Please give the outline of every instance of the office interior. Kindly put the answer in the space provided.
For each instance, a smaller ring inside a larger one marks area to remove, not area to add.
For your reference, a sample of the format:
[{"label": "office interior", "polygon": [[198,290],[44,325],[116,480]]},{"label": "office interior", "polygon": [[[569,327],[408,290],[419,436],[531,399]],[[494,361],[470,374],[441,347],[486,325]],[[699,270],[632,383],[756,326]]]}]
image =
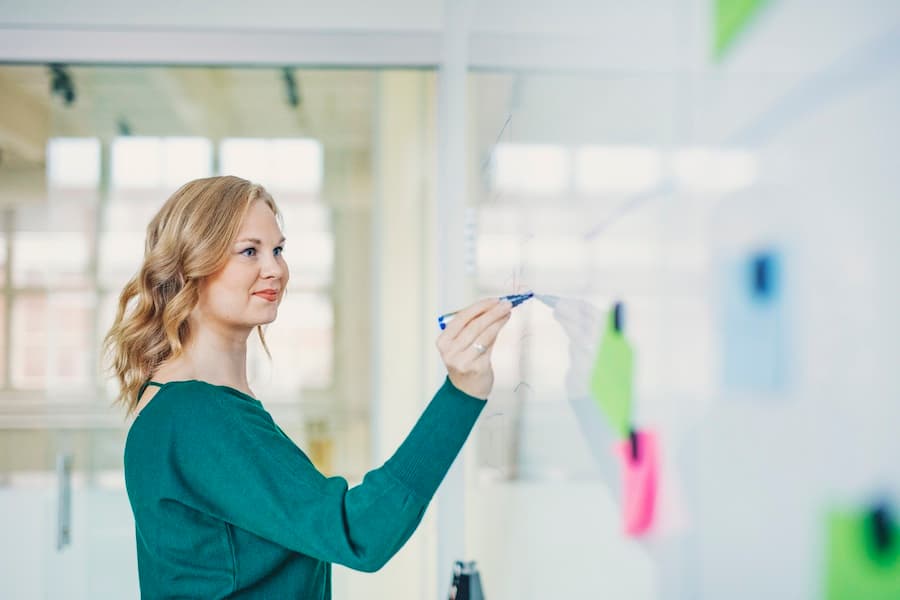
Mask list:
[{"label": "office interior", "polygon": [[[134,523],[124,484],[121,454],[129,426],[99,352],[121,288],[141,264],[146,224],[170,194],[190,178],[232,173],[264,184],[283,211],[291,287],[267,336],[272,358],[250,343],[249,381],[274,419],[323,472],[356,482],[393,453],[445,376],[436,350],[437,316],[480,298],[531,291],[557,301],[529,300],[516,308],[494,351],[495,386],[487,406],[416,534],[377,574],[334,568],[334,598],[446,599],[456,560],[475,561],[488,600],[848,598],[900,598],[900,375],[900,235],[900,5],[892,0],[650,0],[640,3],[564,0],[258,2],[183,3],[91,0],[14,3],[0,2],[0,585],[0,597],[19,600],[139,598]],[[619,335],[629,349],[629,431],[618,430],[594,383],[610,335]],[[652,498],[627,468],[637,438],[654,455]],[[628,523],[634,492],[650,503],[644,524]]]}]

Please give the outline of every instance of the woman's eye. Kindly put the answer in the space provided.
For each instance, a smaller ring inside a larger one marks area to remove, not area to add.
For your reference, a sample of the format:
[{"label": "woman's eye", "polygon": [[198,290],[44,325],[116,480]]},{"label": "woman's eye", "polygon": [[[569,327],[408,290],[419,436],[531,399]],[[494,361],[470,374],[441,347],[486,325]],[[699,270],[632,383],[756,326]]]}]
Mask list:
[{"label": "woman's eye", "polygon": [[280,246],[279,246],[274,249],[274,254],[277,256],[281,254],[283,252],[284,248]]},{"label": "woman's eye", "polygon": [[[255,248],[250,247],[241,251],[241,254],[243,254],[246,256],[253,256],[255,253]],[[249,252],[252,254],[245,254]]]}]

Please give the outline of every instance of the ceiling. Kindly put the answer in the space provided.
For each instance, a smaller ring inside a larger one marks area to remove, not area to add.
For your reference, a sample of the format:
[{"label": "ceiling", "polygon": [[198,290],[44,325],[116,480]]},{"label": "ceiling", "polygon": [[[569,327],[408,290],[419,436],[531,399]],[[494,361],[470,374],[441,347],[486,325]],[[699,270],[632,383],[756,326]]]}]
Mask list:
[{"label": "ceiling", "polygon": [[52,75],[48,66],[0,66],[0,148],[4,168],[43,165],[46,142],[49,137],[70,136],[114,137],[126,129],[133,135],[166,136],[200,136],[216,139],[232,136],[245,137],[315,137],[331,148],[365,148],[371,145],[377,71],[371,70],[329,69],[291,69],[299,103],[295,108],[288,103],[288,87],[283,70],[275,68],[119,67],[89,66],[65,68],[75,92],[74,102],[67,107],[61,96],[51,94]]}]

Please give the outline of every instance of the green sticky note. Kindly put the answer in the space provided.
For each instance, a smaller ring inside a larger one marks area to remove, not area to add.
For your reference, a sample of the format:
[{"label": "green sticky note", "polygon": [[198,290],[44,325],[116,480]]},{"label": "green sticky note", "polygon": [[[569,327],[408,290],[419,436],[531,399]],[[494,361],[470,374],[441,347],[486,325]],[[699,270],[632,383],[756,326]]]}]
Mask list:
[{"label": "green sticky note", "polygon": [[612,428],[624,438],[628,435],[631,425],[632,386],[633,372],[633,351],[622,333],[615,329],[615,311],[610,311],[607,324],[600,343],[592,371],[590,385],[591,393],[601,410],[609,421]]},{"label": "green sticky note", "polygon": [[900,598],[900,528],[893,526],[893,544],[885,550],[880,550],[876,545],[871,521],[865,513],[836,513],[829,515],[828,524],[826,594],[827,600],[895,600]]},{"label": "green sticky note", "polygon": [[755,14],[759,12],[761,6],[765,4],[767,0],[715,0],[715,11],[714,54],[716,58],[722,58],[726,51],[737,37],[747,26]]}]

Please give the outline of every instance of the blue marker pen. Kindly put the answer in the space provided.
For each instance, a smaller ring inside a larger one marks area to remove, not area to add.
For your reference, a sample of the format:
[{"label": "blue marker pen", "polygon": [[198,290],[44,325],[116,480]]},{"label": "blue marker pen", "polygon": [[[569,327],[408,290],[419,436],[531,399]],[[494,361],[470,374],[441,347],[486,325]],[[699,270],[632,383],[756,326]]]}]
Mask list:
[{"label": "blue marker pen", "polygon": [[[526,292],[528,293],[510,295],[501,297],[500,300],[509,300],[514,308],[523,302],[534,296],[534,292]],[[447,325],[459,311],[455,311],[450,313],[445,314],[438,317],[438,323],[441,330],[445,329]]]}]

